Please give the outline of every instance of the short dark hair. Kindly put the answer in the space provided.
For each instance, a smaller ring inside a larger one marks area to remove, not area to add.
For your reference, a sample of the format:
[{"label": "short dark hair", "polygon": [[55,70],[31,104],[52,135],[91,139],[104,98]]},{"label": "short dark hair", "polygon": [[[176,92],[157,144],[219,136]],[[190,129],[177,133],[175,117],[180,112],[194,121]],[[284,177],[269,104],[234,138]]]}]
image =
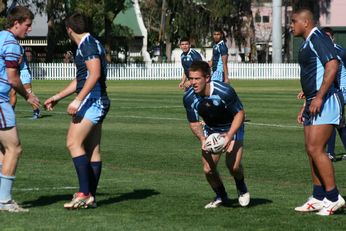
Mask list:
[{"label": "short dark hair", "polygon": [[68,17],[65,21],[65,25],[67,28],[71,28],[75,33],[80,34],[87,32],[90,32],[90,18],[85,15],[81,13],[77,12]]},{"label": "short dark hair", "polygon": [[323,27],[321,30],[326,33],[328,33],[333,37],[334,36],[334,32],[332,28],[330,27]]},{"label": "short dark hair", "polygon": [[295,9],[293,12],[293,14],[295,14],[308,13],[314,25],[315,23],[316,25],[316,21],[315,16],[313,10],[307,7],[302,7]]},{"label": "short dark hair", "polygon": [[190,44],[190,39],[187,37],[183,37],[180,39],[180,43],[183,42],[189,42]]},{"label": "short dark hair", "polygon": [[210,68],[209,64],[207,62],[203,61],[193,61],[189,69],[189,71],[200,71],[204,74],[205,78],[206,76],[210,76],[211,71]]},{"label": "short dark hair", "polygon": [[30,9],[26,7],[22,6],[16,6],[11,10],[7,16],[7,20],[6,25],[7,28],[10,28],[14,26],[14,22],[17,21],[20,23],[22,23],[28,19],[32,20],[34,19],[34,15]]},{"label": "short dark hair", "polygon": [[224,33],[221,27],[217,26],[215,28],[214,26],[213,32],[220,32],[222,35]]}]

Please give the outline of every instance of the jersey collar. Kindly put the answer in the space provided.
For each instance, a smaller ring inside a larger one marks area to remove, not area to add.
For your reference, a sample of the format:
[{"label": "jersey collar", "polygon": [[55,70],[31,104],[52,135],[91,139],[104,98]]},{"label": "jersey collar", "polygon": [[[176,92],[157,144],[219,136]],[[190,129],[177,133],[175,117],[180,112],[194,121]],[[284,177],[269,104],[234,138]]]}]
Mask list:
[{"label": "jersey collar", "polygon": [[90,33],[86,33],[82,38],[78,46],[79,49],[80,46],[89,35],[90,37]]},{"label": "jersey collar", "polygon": [[308,36],[305,40],[308,40],[315,31],[319,29],[316,27],[314,27],[310,32]]}]

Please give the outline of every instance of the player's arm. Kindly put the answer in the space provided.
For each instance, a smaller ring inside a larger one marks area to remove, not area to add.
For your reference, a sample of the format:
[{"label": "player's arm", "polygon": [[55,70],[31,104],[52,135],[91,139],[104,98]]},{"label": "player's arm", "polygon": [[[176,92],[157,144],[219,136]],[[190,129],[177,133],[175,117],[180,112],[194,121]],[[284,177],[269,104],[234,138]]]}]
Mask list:
[{"label": "player's arm", "polygon": [[224,74],[224,81],[225,83],[229,83],[228,72],[228,68],[227,63],[228,59],[228,55],[224,55],[221,57],[222,59]]},{"label": "player's arm", "polygon": [[79,93],[76,97],[69,105],[67,109],[68,114],[72,115],[76,114],[82,102],[85,98],[95,86],[97,82],[101,76],[101,60],[98,58],[95,58],[85,61],[88,71],[89,74],[87,79],[83,87]]},{"label": "player's arm", "polygon": [[58,102],[59,101],[64,98],[72,94],[76,91],[77,84],[77,80],[75,79],[61,91],[53,96],[47,99],[44,104],[45,108],[50,111],[54,109],[53,108]]},{"label": "player's arm", "polygon": [[184,84],[185,84],[187,78],[184,72],[183,72],[181,81],[178,86],[179,86],[180,89],[183,89],[184,88]]},{"label": "player's arm", "polygon": [[231,124],[231,126],[229,130],[225,135],[225,146],[226,148],[233,139],[234,135],[236,134],[238,130],[242,125],[245,119],[245,111],[242,109],[236,113],[233,120]]},{"label": "player's arm", "polygon": [[190,122],[189,125],[192,132],[200,141],[201,142],[201,146],[202,150],[204,150],[204,146],[206,138],[205,138],[202,127],[200,122],[199,121],[197,122]]},{"label": "player's arm", "polygon": [[35,107],[39,107],[40,105],[40,103],[37,97],[32,94],[27,92],[22,84],[21,80],[20,79],[17,67],[7,67],[6,70],[8,78],[8,81],[12,88],[17,92],[30,104]]},{"label": "player's arm", "polygon": [[315,97],[312,101],[309,110],[312,115],[316,115],[320,112],[323,101],[324,96],[326,95],[334,81],[336,76],[339,64],[339,63],[336,59],[332,59],[326,63],[324,67],[325,67],[322,84]]}]

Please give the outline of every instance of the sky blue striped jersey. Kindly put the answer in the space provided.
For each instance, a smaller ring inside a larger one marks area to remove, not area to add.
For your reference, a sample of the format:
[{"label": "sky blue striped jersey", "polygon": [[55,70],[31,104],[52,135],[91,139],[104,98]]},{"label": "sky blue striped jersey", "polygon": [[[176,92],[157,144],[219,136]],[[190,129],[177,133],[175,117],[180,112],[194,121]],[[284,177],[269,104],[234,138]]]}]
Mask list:
[{"label": "sky blue striped jersey", "polygon": [[8,82],[8,78],[6,70],[7,67],[19,67],[20,61],[21,63],[21,58],[23,54],[23,50],[13,34],[14,33],[12,33],[8,31],[4,30],[0,32],[0,102],[7,102],[9,101],[9,97],[8,95],[11,88],[10,84]]}]

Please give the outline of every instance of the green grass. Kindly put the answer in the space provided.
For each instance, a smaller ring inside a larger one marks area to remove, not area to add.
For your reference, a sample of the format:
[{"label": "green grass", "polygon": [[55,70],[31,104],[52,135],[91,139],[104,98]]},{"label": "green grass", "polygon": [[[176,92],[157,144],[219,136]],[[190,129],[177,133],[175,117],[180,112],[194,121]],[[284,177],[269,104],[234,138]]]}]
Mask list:
[{"label": "green grass", "polygon": [[[66,99],[57,105],[56,109],[53,113],[44,112],[42,119],[34,121],[29,119],[31,115],[30,108],[21,98],[17,106],[17,123],[24,151],[18,169],[13,194],[15,199],[31,210],[27,214],[12,214],[0,212],[0,230],[252,230],[342,230],[346,221],[346,214],[337,214],[331,217],[320,217],[314,214],[298,214],[292,209],[305,201],[311,192],[311,185],[308,164],[304,149],[302,128],[296,124],[296,115],[301,103],[295,98],[300,88],[298,81],[231,81],[245,106],[247,121],[245,139],[245,155],[243,161],[246,172],[246,180],[253,200],[248,208],[240,208],[237,203],[234,183],[228,173],[223,162],[218,165],[233,205],[208,211],[203,208],[214,196],[204,177],[200,159],[199,144],[189,129],[182,103],[182,92],[177,89],[178,81],[108,81],[108,90],[113,104],[103,127],[102,151],[104,166],[100,182],[97,209],[67,211],[63,209],[63,203],[70,199],[76,190],[77,180],[71,159],[65,147],[65,137],[70,118],[65,112],[70,100]],[[65,86],[68,82],[60,81],[34,81],[34,90],[42,101]],[[345,168],[346,162],[341,161],[334,163],[339,190],[346,196]],[[336,149],[342,153],[342,147],[338,141]]]}]

